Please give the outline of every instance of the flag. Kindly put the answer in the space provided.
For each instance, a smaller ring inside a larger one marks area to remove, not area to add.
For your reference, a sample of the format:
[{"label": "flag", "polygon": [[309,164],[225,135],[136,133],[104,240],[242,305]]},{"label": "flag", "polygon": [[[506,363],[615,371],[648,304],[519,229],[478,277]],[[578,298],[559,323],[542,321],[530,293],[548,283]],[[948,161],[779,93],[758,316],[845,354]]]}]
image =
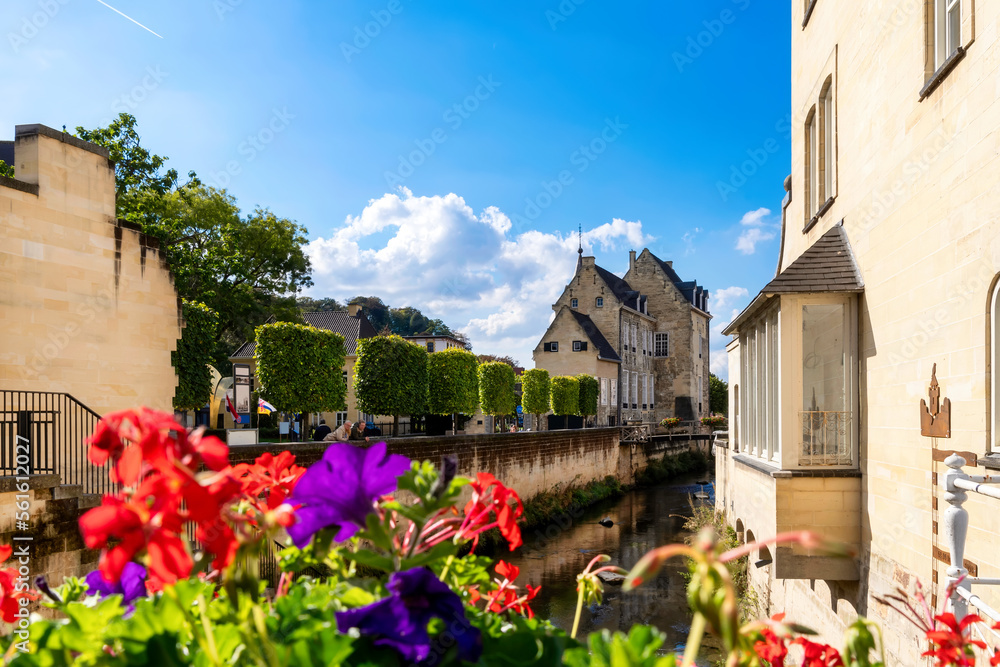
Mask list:
[{"label": "flag", "polygon": [[226,397],[227,408],[233,417],[235,423],[238,424],[242,423],[241,420],[241,416],[237,412],[228,393],[227,392]]},{"label": "flag", "polygon": [[263,399],[259,398],[258,403],[258,414],[269,414],[277,411],[275,407],[270,403]]}]

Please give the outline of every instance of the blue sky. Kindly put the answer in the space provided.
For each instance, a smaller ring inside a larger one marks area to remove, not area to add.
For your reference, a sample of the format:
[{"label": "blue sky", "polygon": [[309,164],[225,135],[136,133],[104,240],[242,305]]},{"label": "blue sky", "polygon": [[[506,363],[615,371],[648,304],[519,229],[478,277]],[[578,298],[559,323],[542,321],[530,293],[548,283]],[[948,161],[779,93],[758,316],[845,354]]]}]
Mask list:
[{"label": "blue sky", "polygon": [[[553,301],[573,272],[578,224],[583,226],[585,250],[611,271],[624,272],[629,250],[648,247],[687,279],[696,279],[713,293],[714,329],[720,328],[774,274],[782,182],[789,170],[790,5],[759,0],[714,0],[695,3],[634,2],[615,5],[590,1],[434,3],[417,0],[350,1],[170,0],[5,0],[0,25],[0,139],[13,137],[13,125],[40,122],[57,128],[106,125],[120,110],[136,114],[144,143],[182,173],[194,170],[209,183],[228,188],[245,210],[262,205],[309,228],[315,273],[311,296],[378,295],[393,306],[412,305],[469,333],[476,351],[509,354],[531,367],[531,351],[548,324]],[[712,337],[716,370],[724,370],[719,335]]]}]

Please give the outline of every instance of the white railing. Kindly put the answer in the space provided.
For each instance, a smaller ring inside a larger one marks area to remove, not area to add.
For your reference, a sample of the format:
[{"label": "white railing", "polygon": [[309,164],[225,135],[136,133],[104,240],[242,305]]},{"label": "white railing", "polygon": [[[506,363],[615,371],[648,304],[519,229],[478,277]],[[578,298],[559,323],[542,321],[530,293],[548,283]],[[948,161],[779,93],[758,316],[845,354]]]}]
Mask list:
[{"label": "white railing", "polygon": [[802,430],[802,452],[799,461],[800,465],[849,465],[853,464],[852,431],[852,413],[847,411],[801,411],[800,415]]},{"label": "white railing", "polygon": [[1000,500],[1000,488],[988,485],[1000,483],[1000,476],[969,475],[962,470],[967,461],[957,454],[952,454],[943,461],[948,468],[943,477],[944,497],[949,506],[945,509],[942,522],[944,538],[949,549],[950,565],[947,570],[946,590],[952,590],[948,604],[949,609],[959,621],[968,614],[970,606],[974,607],[979,615],[989,618],[994,622],[1000,622],[1000,613],[971,591],[972,584],[1000,586],[1000,578],[972,577],[964,565],[964,559],[969,519],[967,510],[963,506],[970,492]]}]

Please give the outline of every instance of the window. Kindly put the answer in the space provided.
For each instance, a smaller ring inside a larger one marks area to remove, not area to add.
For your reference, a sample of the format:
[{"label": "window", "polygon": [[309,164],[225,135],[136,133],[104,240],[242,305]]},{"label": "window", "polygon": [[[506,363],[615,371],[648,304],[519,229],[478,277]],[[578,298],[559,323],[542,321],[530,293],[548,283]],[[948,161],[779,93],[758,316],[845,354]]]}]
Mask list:
[{"label": "window", "polygon": [[805,132],[806,155],[805,160],[805,177],[804,181],[806,189],[805,206],[805,217],[807,226],[819,207],[818,162],[818,134],[816,110],[814,106],[810,111],[806,121]]},{"label": "window", "polygon": [[988,358],[992,361],[989,372],[991,376],[988,381],[990,389],[991,407],[991,438],[988,447],[989,453],[1000,454],[1000,364],[1000,332],[998,328],[1000,324],[1000,281],[994,279],[995,283],[990,299],[990,317],[989,321],[990,335],[987,340],[989,354]]},{"label": "window", "polygon": [[699,358],[703,358],[704,350],[704,337],[701,335],[699,335]]},{"label": "window", "polygon": [[802,376],[801,441],[800,465],[851,465],[853,461],[853,399],[849,342],[849,311],[846,303],[809,303],[801,306],[802,330]]},{"label": "window", "polygon": [[603,307],[603,297],[597,297],[595,301],[595,306],[599,308]]},{"label": "window", "polygon": [[934,0],[933,42],[934,46],[934,70],[939,69],[951,55],[955,53],[961,44],[961,0]]},{"label": "window", "polygon": [[623,383],[622,388],[622,408],[628,408],[629,402],[629,397],[630,381],[629,377],[630,373],[629,371],[623,371],[622,378]]},{"label": "window", "polygon": [[645,374],[643,374],[640,379],[641,399],[642,409],[647,409],[648,402],[647,379]]},{"label": "window", "polygon": [[608,405],[608,378],[599,378],[600,386],[600,405]]},{"label": "window", "polygon": [[428,353],[433,353],[435,350],[435,344],[433,341],[429,341],[428,343],[427,341],[426,348]]},{"label": "window", "polygon": [[639,372],[632,372],[632,379],[633,383],[631,389],[632,409],[637,409],[639,395],[638,386]]},{"label": "window", "polygon": [[583,341],[573,341],[572,348],[574,352],[586,351],[588,348],[587,342]]},{"label": "window", "polygon": [[820,207],[834,196],[833,182],[834,168],[834,131],[835,119],[833,101],[833,92],[832,77],[828,77],[820,94],[819,107],[820,121],[819,152],[818,160],[819,164],[818,182],[819,190],[818,198]]},{"label": "window", "polygon": [[654,353],[656,357],[669,357],[669,333],[663,332],[656,332],[654,335]]},{"label": "window", "polygon": [[609,379],[610,387],[610,404],[617,405],[618,398],[617,397],[617,379]]},{"label": "window", "polygon": [[634,352],[636,351],[636,347],[638,343],[638,329],[637,325],[633,323],[631,326],[631,331],[632,351]]},{"label": "window", "polygon": [[340,427],[343,423],[347,421],[348,415],[347,411],[335,412],[335,424],[334,429]]},{"label": "window", "polygon": [[740,430],[742,434],[741,451],[765,459],[780,461],[778,386],[780,367],[777,352],[779,348],[779,310],[775,307],[741,329],[740,335],[741,365],[741,381],[745,389],[740,394],[741,402],[737,409],[741,417]]},{"label": "window", "polygon": [[543,352],[558,352],[558,342],[544,342],[543,345]]},{"label": "window", "polygon": [[574,298],[572,299],[571,300],[571,308],[575,309],[578,308],[578,299]]},{"label": "window", "polygon": [[652,409],[655,404],[655,392],[654,375],[649,373],[648,380],[649,384],[649,388],[650,408]]}]

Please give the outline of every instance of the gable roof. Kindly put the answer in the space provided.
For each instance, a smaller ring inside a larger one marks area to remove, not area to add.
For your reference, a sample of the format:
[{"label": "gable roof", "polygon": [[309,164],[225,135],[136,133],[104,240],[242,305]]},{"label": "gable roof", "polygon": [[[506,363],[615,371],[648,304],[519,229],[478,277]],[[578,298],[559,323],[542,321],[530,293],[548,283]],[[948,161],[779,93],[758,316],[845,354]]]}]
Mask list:
[{"label": "gable roof", "polygon": [[639,292],[633,289],[624,279],[617,276],[603,268],[595,264],[594,267],[597,273],[608,286],[616,297],[620,301],[626,306],[639,311]]},{"label": "gable roof", "polygon": [[763,288],[762,293],[769,294],[815,292],[864,292],[864,285],[845,230],[841,224],[837,224],[825,233],[810,247],[797,258],[767,285]]},{"label": "gable roof", "polygon": [[646,249],[650,256],[656,262],[667,277],[678,289],[689,303],[702,310],[708,313],[708,291],[699,286],[696,281],[683,281],[680,277],[673,269],[671,265],[657,257],[651,252]]},{"label": "gable roof", "polygon": [[[345,351],[348,356],[356,355],[358,339],[374,337],[377,333],[364,314],[360,313],[356,316],[351,316],[347,311],[330,311],[332,312],[304,313],[303,318],[306,323],[317,328],[333,331],[343,335]],[[246,342],[231,355],[229,359],[254,358],[256,349],[256,340],[251,340]],[[275,321],[273,316],[268,323]]]},{"label": "gable roof", "polygon": [[620,357],[588,315],[583,314],[575,310],[569,309],[569,311],[589,338],[598,354],[600,359],[615,362],[622,362]]}]

